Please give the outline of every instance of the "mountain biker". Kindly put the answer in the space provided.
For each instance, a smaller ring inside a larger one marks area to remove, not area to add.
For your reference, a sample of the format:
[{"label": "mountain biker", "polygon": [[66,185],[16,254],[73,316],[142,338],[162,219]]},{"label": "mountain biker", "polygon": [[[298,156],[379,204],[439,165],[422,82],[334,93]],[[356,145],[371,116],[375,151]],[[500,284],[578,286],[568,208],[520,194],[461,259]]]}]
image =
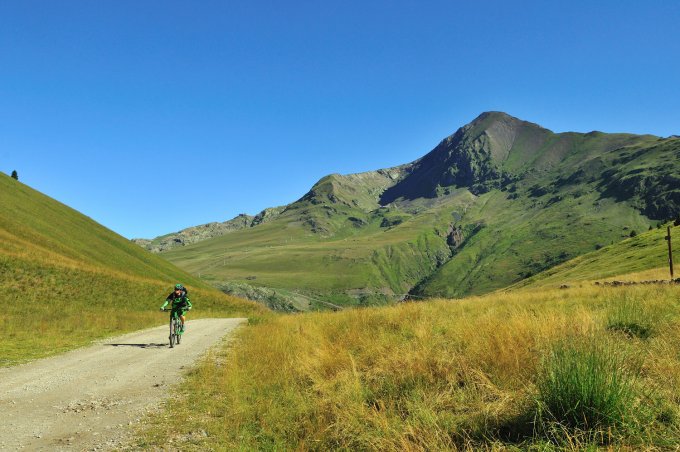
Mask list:
[{"label": "mountain biker", "polygon": [[187,291],[182,284],[177,283],[175,286],[173,292],[169,294],[164,303],[160,308],[162,312],[168,304],[171,303],[171,316],[174,312],[178,312],[182,323],[181,332],[184,332],[185,326],[185,313],[193,307],[187,295]]}]

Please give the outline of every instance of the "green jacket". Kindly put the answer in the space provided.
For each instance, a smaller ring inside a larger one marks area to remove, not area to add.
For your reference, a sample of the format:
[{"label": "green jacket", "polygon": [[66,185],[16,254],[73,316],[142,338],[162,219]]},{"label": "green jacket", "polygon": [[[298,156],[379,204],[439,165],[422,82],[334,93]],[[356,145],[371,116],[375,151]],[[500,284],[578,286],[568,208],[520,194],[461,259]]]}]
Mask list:
[{"label": "green jacket", "polygon": [[173,291],[166,299],[164,304],[161,307],[161,309],[165,308],[170,302],[172,310],[186,310],[192,307],[192,305],[187,295],[184,294],[177,297]]}]

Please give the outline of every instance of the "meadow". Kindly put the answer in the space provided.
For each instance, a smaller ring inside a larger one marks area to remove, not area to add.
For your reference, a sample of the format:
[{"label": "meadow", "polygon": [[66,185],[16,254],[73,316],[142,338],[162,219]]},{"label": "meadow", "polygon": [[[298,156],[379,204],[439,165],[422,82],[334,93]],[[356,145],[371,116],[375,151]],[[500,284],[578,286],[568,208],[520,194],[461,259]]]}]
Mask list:
[{"label": "meadow", "polygon": [[167,447],[185,450],[353,450],[580,449],[594,447],[638,449],[667,449],[680,444],[678,403],[680,399],[680,287],[674,285],[607,287],[584,282],[567,289],[545,288],[527,289],[456,300],[435,300],[425,303],[405,303],[392,307],[268,317],[243,329],[235,342],[226,344],[193,369],[163,413],[150,419],[138,438],[137,447]]},{"label": "meadow", "polygon": [[[97,339],[167,322],[157,308],[176,281],[186,283],[196,307],[191,317],[242,316],[252,319],[233,341],[214,351],[190,372],[163,411],[149,419],[135,441],[137,447],[232,450],[318,450],[339,449],[421,450],[499,448],[672,448],[680,444],[680,289],[677,285],[597,286],[587,278],[658,279],[664,272],[657,263],[665,257],[659,230],[652,230],[586,255],[528,279],[527,286],[464,299],[442,299],[384,307],[276,316],[257,304],[222,294],[202,280],[149,253],[75,211],[0,174],[0,283],[3,288],[3,314],[1,318],[0,366],[9,366],[86,345]],[[432,211],[418,219],[435,229],[402,249],[385,242],[385,254],[372,255],[380,269],[396,257],[407,262],[421,250],[433,250],[442,241],[443,213]],[[329,238],[349,259],[366,252],[359,237],[351,235]],[[384,237],[407,237],[406,230],[419,225],[405,220],[400,227],[379,233]],[[400,281],[404,274],[388,268],[378,278]],[[359,266],[346,277],[377,277]],[[312,237],[299,251],[302,256],[316,245]],[[488,224],[479,239],[492,238],[495,230]],[[321,246],[306,256],[322,256],[329,249]],[[499,194],[483,198],[487,204],[502,201]],[[244,241],[240,253],[249,254],[253,243]],[[468,244],[472,255],[479,246],[473,238]],[[267,241],[267,224],[257,232]],[[229,256],[214,255],[224,265]],[[567,289],[557,289],[560,282],[569,282]],[[620,237],[625,229],[609,231]],[[335,265],[332,253],[325,264]],[[186,250],[201,250],[201,243]],[[222,241],[240,237],[235,233]]]}]

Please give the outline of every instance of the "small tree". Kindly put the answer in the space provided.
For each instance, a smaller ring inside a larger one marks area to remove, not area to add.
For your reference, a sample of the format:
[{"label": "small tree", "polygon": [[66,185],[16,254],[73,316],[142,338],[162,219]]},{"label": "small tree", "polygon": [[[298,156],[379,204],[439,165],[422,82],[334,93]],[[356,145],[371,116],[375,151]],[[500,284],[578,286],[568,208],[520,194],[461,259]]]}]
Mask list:
[{"label": "small tree", "polygon": [[638,233],[634,230],[631,230],[630,235],[629,235],[631,238],[636,236],[637,234]]},{"label": "small tree", "polygon": [[13,170],[11,174],[11,177],[15,179],[16,180],[18,180],[18,174],[16,170]]}]

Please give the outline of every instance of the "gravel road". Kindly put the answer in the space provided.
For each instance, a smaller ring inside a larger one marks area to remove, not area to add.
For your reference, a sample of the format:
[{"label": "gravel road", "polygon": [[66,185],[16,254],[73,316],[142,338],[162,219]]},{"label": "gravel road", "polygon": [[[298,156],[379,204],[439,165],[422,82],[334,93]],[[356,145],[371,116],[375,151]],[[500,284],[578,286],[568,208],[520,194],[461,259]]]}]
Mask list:
[{"label": "gravel road", "polygon": [[119,447],[129,440],[130,427],[149,411],[156,409],[175,383],[179,382],[183,373],[205,352],[247,319],[200,319],[187,322],[187,331],[181,344],[172,349],[168,347],[168,326],[163,326],[125,335],[61,355],[13,367],[0,369],[0,412],[2,416],[3,432],[0,436],[0,450],[107,450]]}]

